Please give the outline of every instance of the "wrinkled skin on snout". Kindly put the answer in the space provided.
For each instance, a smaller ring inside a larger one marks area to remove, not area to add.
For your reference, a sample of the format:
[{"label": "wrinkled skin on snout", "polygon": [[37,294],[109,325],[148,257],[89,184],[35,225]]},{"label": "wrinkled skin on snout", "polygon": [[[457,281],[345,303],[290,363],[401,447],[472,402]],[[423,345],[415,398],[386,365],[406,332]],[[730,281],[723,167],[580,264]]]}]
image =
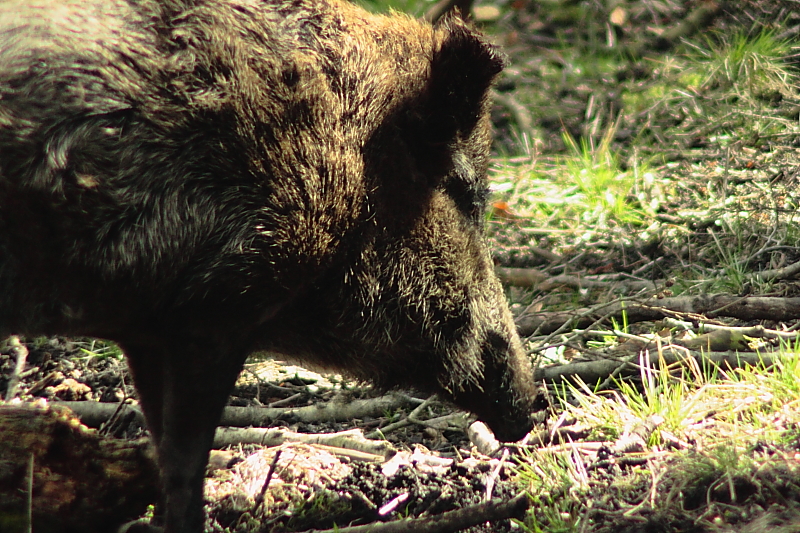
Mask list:
[{"label": "wrinkled skin on snout", "polygon": [[282,2],[258,0],[6,0],[0,3],[0,333],[86,335],[116,340],[126,352],[162,471],[164,524],[169,533],[202,531],[202,481],[216,422],[247,354],[269,349],[369,380],[382,388],[409,387],[437,393],[485,421],[501,440],[518,440],[529,430],[534,390],[532,375],[482,238],[489,137],[486,94],[503,63],[498,51],[463,23],[452,19],[433,27],[403,16],[374,16],[339,0]]}]

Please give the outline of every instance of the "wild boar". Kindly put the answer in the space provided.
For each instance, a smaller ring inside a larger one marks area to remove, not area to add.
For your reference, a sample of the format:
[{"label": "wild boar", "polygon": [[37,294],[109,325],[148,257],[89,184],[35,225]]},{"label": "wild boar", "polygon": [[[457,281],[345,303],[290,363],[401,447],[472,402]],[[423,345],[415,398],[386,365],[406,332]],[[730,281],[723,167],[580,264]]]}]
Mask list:
[{"label": "wild boar", "polygon": [[166,532],[201,532],[203,473],[216,424],[228,394],[249,352],[270,350],[366,379],[383,388],[410,387],[440,395],[484,420],[502,440],[519,440],[530,428],[535,384],[482,236],[490,132],[486,93],[504,63],[499,49],[455,17],[432,26],[401,15],[377,16],[339,0],[5,0],[0,1],[0,334],[54,334],[90,336],[116,340],[126,353],[162,472]]}]

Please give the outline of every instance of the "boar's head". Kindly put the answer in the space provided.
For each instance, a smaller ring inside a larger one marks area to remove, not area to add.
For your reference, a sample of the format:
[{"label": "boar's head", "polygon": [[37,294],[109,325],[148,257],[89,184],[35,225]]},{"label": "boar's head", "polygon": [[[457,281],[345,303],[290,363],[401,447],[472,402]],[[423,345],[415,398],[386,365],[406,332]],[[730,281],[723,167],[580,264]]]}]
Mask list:
[{"label": "boar's head", "polygon": [[[361,75],[349,84],[381,104],[351,117],[354,124],[375,124],[361,148],[360,176],[349,180],[359,182],[361,203],[355,210],[360,215],[340,240],[337,259],[304,297],[298,299],[276,318],[268,336],[274,347],[329,367],[341,369],[384,387],[412,387],[439,394],[475,414],[489,425],[500,440],[517,440],[530,430],[534,388],[530,363],[522,347],[483,237],[487,183],[486,176],[490,141],[487,92],[504,62],[500,52],[456,18],[440,23],[425,42],[429,48],[415,57],[403,39],[374,55],[395,63],[372,77],[345,66],[335,74],[338,83],[357,72]],[[389,87],[372,88],[376,80],[383,80]],[[431,28],[417,27],[422,34]]]}]

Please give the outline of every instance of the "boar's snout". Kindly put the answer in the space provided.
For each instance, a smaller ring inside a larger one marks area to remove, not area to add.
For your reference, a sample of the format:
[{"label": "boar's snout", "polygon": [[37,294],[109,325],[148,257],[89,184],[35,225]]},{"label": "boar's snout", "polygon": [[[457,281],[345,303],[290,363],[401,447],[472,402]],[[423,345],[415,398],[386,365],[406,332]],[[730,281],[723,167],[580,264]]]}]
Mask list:
[{"label": "boar's snout", "polygon": [[512,334],[510,342],[506,336],[493,332],[488,334],[483,349],[482,359],[484,363],[483,376],[479,384],[473,384],[453,393],[452,399],[455,404],[472,412],[492,430],[498,440],[505,442],[520,441],[533,427],[533,403],[535,396],[533,384],[531,366],[515,334]]}]

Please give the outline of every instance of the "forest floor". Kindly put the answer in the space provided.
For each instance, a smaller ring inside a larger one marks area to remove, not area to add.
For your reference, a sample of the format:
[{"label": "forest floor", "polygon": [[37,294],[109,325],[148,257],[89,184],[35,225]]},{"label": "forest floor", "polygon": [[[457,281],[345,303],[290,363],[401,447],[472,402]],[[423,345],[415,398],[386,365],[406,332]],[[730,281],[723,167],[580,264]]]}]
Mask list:
[{"label": "forest floor", "polygon": [[[516,0],[478,3],[474,12],[479,24],[505,48],[510,62],[495,91],[496,155],[490,176],[491,200],[486,226],[496,262],[543,387],[539,427],[522,444],[496,450],[465,417],[433,399],[415,398],[413,393],[377,397],[365,385],[258,357],[251,359],[231,397],[231,407],[270,407],[272,423],[286,430],[269,448],[256,443],[265,436],[238,438],[213,457],[206,488],[209,532],[299,531],[432,515],[526,492],[532,505],[523,518],[475,525],[466,532],[657,532],[800,531],[800,227],[796,218],[800,201],[800,92],[797,84],[800,19],[797,1],[630,0],[626,1]],[[115,402],[136,398],[121,354],[113,345],[89,340],[31,339],[18,397]],[[298,444],[296,434],[329,434],[353,429],[383,440],[389,447],[362,451],[359,444]],[[103,434],[133,440],[146,434],[136,416],[116,415],[102,427]],[[13,346],[0,346],[0,390],[5,390],[15,365]],[[356,405],[361,409],[330,416],[318,405]],[[424,2],[394,2],[395,7],[421,11]]]},{"label": "forest floor", "polygon": [[530,531],[645,531],[650,532],[761,531],[771,527],[800,532],[798,460],[798,316],[798,181],[799,157],[797,39],[800,19],[791,1],[681,2],[644,0],[633,2],[514,2],[519,11],[484,12],[512,59],[498,90],[498,159],[491,179],[494,197],[488,225],[501,276],[507,284],[518,324],[538,362],[538,376],[547,383],[552,410],[546,438],[520,461],[520,475],[534,502],[523,527]]}]

